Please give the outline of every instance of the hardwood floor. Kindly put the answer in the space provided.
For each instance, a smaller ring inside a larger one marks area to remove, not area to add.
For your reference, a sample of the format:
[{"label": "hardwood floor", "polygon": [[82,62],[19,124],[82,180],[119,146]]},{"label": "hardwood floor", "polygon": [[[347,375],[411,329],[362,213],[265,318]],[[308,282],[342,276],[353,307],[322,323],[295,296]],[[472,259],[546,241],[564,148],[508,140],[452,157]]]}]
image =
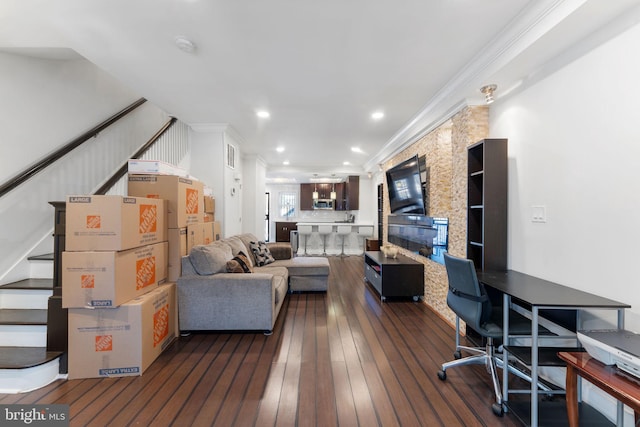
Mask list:
[{"label": "hardwood floor", "polygon": [[139,425],[144,426],[377,426],[514,426],[520,423],[512,416],[497,417],[491,412],[492,386],[483,366],[471,366],[448,370],[446,382],[439,381],[436,374],[441,363],[451,359],[454,347],[454,331],[424,304],[406,300],[393,300],[382,303],[371,287],[363,282],[363,257],[330,257],[331,273],[328,293],[288,294],[271,337],[258,333],[202,333],[180,338],[160,356],[142,376],[136,377],[58,381],[34,392],[12,395],[0,394],[0,404],[70,404],[71,426]]}]

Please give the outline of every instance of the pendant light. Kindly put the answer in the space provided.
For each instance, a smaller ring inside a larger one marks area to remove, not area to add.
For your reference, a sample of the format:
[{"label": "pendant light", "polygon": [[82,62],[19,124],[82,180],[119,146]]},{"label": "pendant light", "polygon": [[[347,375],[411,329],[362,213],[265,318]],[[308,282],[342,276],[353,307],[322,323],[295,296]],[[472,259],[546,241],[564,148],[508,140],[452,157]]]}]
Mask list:
[{"label": "pendant light", "polygon": [[337,196],[335,190],[335,183],[333,183],[333,187],[331,192],[330,195],[330,199],[335,200],[336,200]]},{"label": "pendant light", "polygon": [[320,197],[319,196],[317,189],[317,184],[316,182],[313,193],[312,192],[312,197],[315,201],[316,200]]}]

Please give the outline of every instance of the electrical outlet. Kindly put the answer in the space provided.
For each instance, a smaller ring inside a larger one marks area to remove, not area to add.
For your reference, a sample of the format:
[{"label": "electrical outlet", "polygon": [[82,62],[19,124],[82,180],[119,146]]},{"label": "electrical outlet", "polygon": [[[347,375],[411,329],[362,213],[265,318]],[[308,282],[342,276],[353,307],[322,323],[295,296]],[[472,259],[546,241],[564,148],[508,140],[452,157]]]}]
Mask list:
[{"label": "electrical outlet", "polygon": [[546,206],[542,205],[535,205],[537,206],[532,206],[532,222],[544,223],[547,221],[546,212]]}]

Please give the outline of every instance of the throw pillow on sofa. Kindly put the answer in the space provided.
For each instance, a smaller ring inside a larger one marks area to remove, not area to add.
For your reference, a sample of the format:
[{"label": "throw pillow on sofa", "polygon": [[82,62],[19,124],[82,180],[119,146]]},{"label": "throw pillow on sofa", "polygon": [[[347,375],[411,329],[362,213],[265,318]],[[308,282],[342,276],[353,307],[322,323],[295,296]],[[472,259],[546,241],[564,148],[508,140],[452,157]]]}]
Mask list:
[{"label": "throw pillow on sofa", "polygon": [[208,245],[199,245],[193,247],[189,256],[191,262],[194,268],[199,275],[210,275],[222,272],[226,272],[226,262],[233,258],[230,246],[223,244],[212,244]]},{"label": "throw pillow on sofa", "polygon": [[240,252],[232,259],[226,262],[226,269],[228,273],[252,273],[252,270],[250,266],[248,258],[243,252]]},{"label": "throw pillow on sofa", "polygon": [[265,242],[261,241],[256,242],[252,240],[250,243],[252,251],[256,260],[257,266],[263,266],[274,262],[275,260]]},{"label": "throw pillow on sofa", "polygon": [[224,242],[231,247],[233,256],[239,255],[237,254],[242,253],[247,257],[248,262],[248,266],[252,268],[253,266],[253,258],[249,252],[250,248],[246,246],[244,242],[240,238],[236,236],[232,236],[232,237],[224,239]]}]

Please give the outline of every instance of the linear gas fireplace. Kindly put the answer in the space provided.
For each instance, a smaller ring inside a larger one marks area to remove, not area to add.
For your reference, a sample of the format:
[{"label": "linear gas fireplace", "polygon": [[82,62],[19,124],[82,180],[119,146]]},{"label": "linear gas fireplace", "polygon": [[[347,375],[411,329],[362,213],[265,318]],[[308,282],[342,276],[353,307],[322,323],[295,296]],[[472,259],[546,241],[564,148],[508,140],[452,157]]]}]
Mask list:
[{"label": "linear gas fireplace", "polygon": [[448,245],[448,219],[444,218],[430,217],[422,215],[405,214],[401,215],[389,215],[388,220],[388,239],[389,243],[399,246],[415,253],[426,257],[438,263],[444,264],[444,259],[443,254],[447,251]]}]

